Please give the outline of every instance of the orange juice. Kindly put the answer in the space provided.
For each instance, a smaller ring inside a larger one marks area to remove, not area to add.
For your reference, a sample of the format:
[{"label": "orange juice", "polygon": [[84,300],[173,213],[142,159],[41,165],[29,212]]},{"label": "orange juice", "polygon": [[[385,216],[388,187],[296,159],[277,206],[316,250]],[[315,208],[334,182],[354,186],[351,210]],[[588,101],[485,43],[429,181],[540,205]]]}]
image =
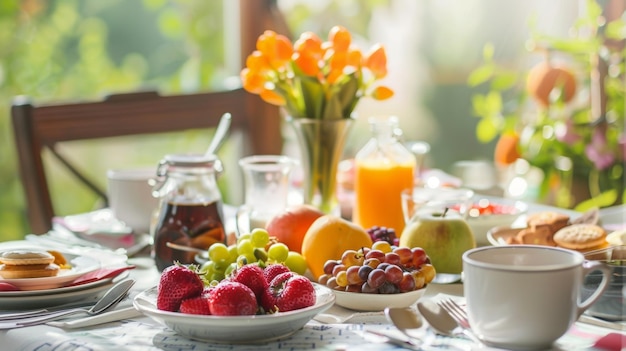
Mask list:
[{"label": "orange juice", "polygon": [[399,164],[383,160],[365,160],[356,160],[355,177],[355,200],[352,221],[366,229],[375,226],[393,228],[398,238],[404,229],[405,223],[402,209],[401,194],[402,190],[413,187],[415,162],[410,162]]}]

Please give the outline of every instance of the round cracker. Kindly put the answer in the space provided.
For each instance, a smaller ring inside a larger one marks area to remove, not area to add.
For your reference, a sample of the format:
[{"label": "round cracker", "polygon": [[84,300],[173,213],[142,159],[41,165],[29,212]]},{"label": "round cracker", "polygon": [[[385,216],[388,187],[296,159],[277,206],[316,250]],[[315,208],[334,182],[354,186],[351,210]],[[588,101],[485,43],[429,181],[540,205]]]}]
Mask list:
[{"label": "round cracker", "polygon": [[53,255],[48,252],[44,251],[32,250],[13,250],[4,252],[0,256],[0,263],[8,265],[39,265],[41,264],[46,265],[54,262],[55,258]]},{"label": "round cracker", "polygon": [[554,234],[553,238],[557,245],[565,248],[578,250],[591,248],[602,245],[605,242],[606,234],[605,230],[601,226],[590,224],[575,224],[563,228]]}]

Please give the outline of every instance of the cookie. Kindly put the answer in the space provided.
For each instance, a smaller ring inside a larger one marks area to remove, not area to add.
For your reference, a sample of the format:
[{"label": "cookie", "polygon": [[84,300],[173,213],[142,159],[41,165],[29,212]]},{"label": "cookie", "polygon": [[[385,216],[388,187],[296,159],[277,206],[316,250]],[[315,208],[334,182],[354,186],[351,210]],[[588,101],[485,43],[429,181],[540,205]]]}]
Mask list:
[{"label": "cookie", "polygon": [[48,252],[44,251],[28,250],[13,250],[4,252],[0,256],[0,263],[8,265],[47,265],[54,262],[55,258],[53,255]]},{"label": "cookie", "polygon": [[59,266],[53,263],[48,264],[33,264],[27,265],[19,264],[21,265],[0,264],[0,276],[5,279],[39,278],[44,277],[52,277],[57,275],[59,271]]},{"label": "cookie", "polygon": [[521,244],[543,245],[546,246],[556,246],[551,229],[547,226],[536,226],[534,227],[526,228],[520,231],[516,236],[516,241]]},{"label": "cookie", "polygon": [[57,264],[53,263],[56,257],[47,251],[31,250],[13,250],[4,252],[0,256],[0,276],[5,279],[35,278],[56,276],[60,268]]},{"label": "cookie", "polygon": [[551,211],[542,211],[534,214],[530,214],[527,219],[527,226],[530,227],[547,226],[553,234],[562,228],[568,225],[570,218],[568,215],[562,213]]},{"label": "cookie", "polygon": [[557,245],[565,248],[583,251],[597,249],[607,245],[606,238],[606,232],[602,227],[591,224],[574,224],[561,229],[556,233],[554,234],[553,238]]}]

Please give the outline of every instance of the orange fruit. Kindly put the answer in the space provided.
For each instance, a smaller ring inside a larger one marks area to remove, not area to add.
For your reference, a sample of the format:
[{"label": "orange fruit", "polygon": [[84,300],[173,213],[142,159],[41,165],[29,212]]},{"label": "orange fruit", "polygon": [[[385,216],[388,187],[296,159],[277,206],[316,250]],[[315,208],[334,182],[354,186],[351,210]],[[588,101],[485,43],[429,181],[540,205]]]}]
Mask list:
[{"label": "orange fruit", "polygon": [[300,253],[304,236],[311,225],[314,221],[325,214],[314,206],[303,204],[288,207],[286,210],[273,216],[267,223],[265,228],[271,236],[275,236],[277,240],[287,245],[291,251]]},{"label": "orange fruit", "polygon": [[306,261],[310,271],[316,281],[323,273],[323,267],[327,260],[335,260],[340,259],[343,253],[347,250],[357,250],[363,247],[372,247],[372,240],[365,230],[361,227],[340,217],[332,215],[325,215],[318,218],[309,228],[304,237],[302,244],[302,254]]},{"label": "orange fruit", "polygon": [[544,106],[550,105],[550,94],[555,89],[561,89],[563,102],[568,102],[574,97],[576,90],[576,80],[574,74],[566,67],[552,64],[546,61],[544,61],[532,67],[528,74],[526,88],[529,94],[536,99],[538,103]]},{"label": "orange fruit", "polygon": [[494,155],[494,159],[496,163],[503,165],[507,165],[511,164],[521,157],[518,144],[519,138],[517,134],[511,133],[506,133],[501,135],[495,147]]}]

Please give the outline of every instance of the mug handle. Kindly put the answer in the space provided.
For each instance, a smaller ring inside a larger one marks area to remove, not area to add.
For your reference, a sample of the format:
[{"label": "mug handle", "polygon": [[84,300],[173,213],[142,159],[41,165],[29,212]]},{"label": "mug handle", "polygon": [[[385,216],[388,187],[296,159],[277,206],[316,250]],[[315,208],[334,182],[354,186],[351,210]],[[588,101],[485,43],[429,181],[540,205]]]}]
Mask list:
[{"label": "mug handle", "polygon": [[583,277],[594,271],[598,270],[602,272],[603,277],[601,283],[592,295],[588,297],[585,301],[578,305],[577,318],[598,299],[602,294],[608,286],[610,279],[611,275],[611,271],[609,267],[605,264],[601,262],[595,261],[585,261],[583,264]]}]

